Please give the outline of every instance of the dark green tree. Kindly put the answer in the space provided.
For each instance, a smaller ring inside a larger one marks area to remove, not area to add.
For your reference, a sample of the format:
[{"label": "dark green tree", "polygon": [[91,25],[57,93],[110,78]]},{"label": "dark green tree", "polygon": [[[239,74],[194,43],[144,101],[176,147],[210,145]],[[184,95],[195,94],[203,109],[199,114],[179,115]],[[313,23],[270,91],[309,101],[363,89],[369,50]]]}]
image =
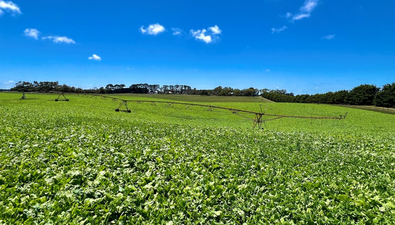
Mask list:
[{"label": "dark green tree", "polygon": [[224,87],[219,94],[219,95],[224,96],[229,96],[233,95],[233,89],[229,87]]},{"label": "dark green tree", "polygon": [[333,103],[336,104],[342,104],[346,103],[345,99],[346,99],[349,93],[350,92],[346,90],[343,90],[335,92],[333,94]]},{"label": "dark green tree", "polygon": [[375,106],[388,107],[395,107],[395,83],[390,84],[384,85],[382,89],[376,95],[374,99],[374,104]]},{"label": "dark green tree", "polygon": [[212,93],[212,94],[217,96],[220,95],[220,94],[222,90],[222,86],[219,86],[215,88],[214,89]]},{"label": "dark green tree", "polygon": [[373,105],[373,103],[375,96],[380,89],[377,86],[365,84],[363,85],[358,86],[351,90],[346,98],[346,103],[353,105]]}]

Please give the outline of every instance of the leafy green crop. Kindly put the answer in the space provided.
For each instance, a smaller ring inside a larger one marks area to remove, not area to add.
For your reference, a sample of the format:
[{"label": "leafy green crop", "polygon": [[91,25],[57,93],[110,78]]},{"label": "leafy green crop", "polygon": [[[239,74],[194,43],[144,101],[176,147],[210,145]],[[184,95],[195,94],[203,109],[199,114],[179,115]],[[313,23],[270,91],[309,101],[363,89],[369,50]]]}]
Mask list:
[{"label": "leafy green crop", "polygon": [[[251,122],[225,111],[198,109],[172,108],[165,105],[134,104],[131,114],[113,112],[118,104],[112,101],[83,96],[68,96],[71,102],[54,102],[54,95],[29,95],[37,99],[18,100],[19,94],[0,93],[0,224],[245,224],[389,224],[395,222],[395,141],[392,115],[349,109],[350,117],[343,121],[325,121],[279,120],[268,123],[268,130],[251,130]],[[314,113],[321,114],[337,112],[345,109],[332,106],[274,103],[269,106],[271,110],[295,113]],[[259,108],[259,103],[215,103],[238,108]]]}]

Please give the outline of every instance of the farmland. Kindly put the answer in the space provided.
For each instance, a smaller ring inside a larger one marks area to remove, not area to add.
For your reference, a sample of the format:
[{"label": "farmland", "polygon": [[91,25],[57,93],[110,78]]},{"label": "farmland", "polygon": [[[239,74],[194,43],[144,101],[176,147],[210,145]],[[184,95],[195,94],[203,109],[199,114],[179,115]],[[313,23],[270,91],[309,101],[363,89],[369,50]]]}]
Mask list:
[{"label": "farmland", "polygon": [[388,224],[395,220],[395,115],[330,105],[283,103],[270,103],[258,98],[244,98],[137,95],[116,95],[123,99],[130,99],[190,102],[257,111],[262,107],[267,113],[306,116],[338,116],[348,111],[346,120],[319,120],[286,118],[267,122],[264,130],[252,129],[252,122],[247,115],[240,116],[221,110],[209,111],[205,108],[145,103],[129,103],[132,113],[117,113],[113,110],[120,104],[111,100],[89,96],[68,95],[69,102],[55,102],[56,95],[46,94],[28,94],[26,100],[19,100],[21,93],[0,93],[0,224],[188,224]]}]

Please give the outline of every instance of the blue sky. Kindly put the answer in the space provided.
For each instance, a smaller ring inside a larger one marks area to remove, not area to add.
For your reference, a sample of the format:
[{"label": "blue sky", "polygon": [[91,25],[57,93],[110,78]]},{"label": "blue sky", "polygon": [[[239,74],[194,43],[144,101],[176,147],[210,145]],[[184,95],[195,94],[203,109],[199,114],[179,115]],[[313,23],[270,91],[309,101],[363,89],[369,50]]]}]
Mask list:
[{"label": "blue sky", "polygon": [[362,84],[373,84],[380,87],[385,84],[395,82],[395,0],[243,0],[214,1],[174,0],[114,0],[110,1],[92,0],[34,0],[0,0],[0,88],[12,88],[17,81],[58,81],[62,84],[85,88],[101,87],[109,83],[130,85],[134,83],[169,84],[186,84],[199,89],[229,86],[235,88],[254,88],[285,89],[296,94],[310,94],[349,89]]}]

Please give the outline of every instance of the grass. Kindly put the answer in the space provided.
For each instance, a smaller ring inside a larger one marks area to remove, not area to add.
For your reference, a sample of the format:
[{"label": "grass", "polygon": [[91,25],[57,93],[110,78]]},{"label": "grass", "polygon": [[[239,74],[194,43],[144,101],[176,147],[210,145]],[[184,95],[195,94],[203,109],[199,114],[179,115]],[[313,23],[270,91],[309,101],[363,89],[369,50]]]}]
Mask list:
[{"label": "grass", "polygon": [[[173,101],[191,102],[201,104],[207,104],[259,112],[263,111],[269,114],[304,116],[324,116],[337,117],[348,112],[348,116],[346,120],[323,120],[303,119],[285,118],[278,120],[265,123],[267,129],[279,131],[304,131],[320,133],[345,133],[357,135],[360,134],[390,134],[395,132],[395,128],[392,124],[387,122],[393,120],[393,115],[381,115],[377,113],[356,108],[346,108],[339,106],[315,104],[285,103],[274,103],[257,101],[256,97],[210,97],[208,101],[207,96],[193,96],[175,95],[175,97],[168,95],[115,95],[123,99],[136,100]],[[227,111],[219,110],[209,111],[205,108],[193,107],[186,109],[186,106],[173,105],[169,107],[165,104],[159,104],[153,105],[149,103],[138,104],[136,103],[128,103],[132,109],[132,113],[138,117],[158,122],[218,126],[239,127],[248,128],[252,126],[254,115],[244,114],[240,116],[231,114]],[[264,119],[271,119],[274,117],[264,117]],[[232,101],[239,98],[238,102]]]},{"label": "grass", "polygon": [[196,102],[269,102],[269,100],[262,98],[258,96],[254,97],[236,96],[212,96],[190,95],[173,95],[157,94],[159,95],[153,94],[114,94],[116,95],[111,95],[109,96],[121,97],[121,96],[127,99],[129,98],[136,99],[136,98],[161,100],[170,101]]},{"label": "grass", "polygon": [[364,106],[348,105],[342,105],[343,107],[354,108],[367,110],[372,111],[384,113],[391,114],[395,114],[395,108],[378,107],[374,106]]},{"label": "grass", "polygon": [[[204,108],[190,107],[130,103],[131,113],[117,113],[113,111],[120,103],[98,97],[71,95],[66,95],[70,102],[54,101],[56,94],[27,94],[28,100],[19,100],[21,94],[0,92],[0,219],[0,224],[173,224],[391,224],[395,219],[395,183],[395,142],[393,121],[394,115],[350,108],[347,120],[321,121],[297,119],[283,119],[267,122],[265,130],[251,129],[252,121],[223,110],[208,111]],[[209,104],[259,111],[262,103],[269,113],[316,116],[344,114],[345,107],[311,104],[265,103],[250,101],[218,101]],[[160,96],[148,96],[124,95],[128,99],[153,99],[165,100]],[[193,96],[193,102],[207,104],[207,98]],[[178,98],[173,101],[191,102],[192,98]]]}]

